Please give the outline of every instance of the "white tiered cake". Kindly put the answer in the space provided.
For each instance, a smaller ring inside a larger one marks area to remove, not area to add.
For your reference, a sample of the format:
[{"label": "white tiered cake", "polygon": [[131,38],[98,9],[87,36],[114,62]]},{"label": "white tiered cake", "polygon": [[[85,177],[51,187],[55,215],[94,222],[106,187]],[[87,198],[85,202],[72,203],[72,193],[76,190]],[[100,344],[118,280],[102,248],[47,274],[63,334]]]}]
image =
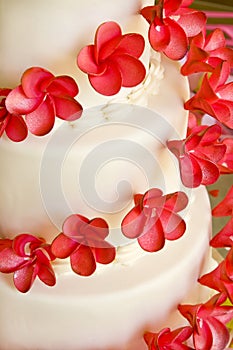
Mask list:
[{"label": "white tiered cake", "polygon": [[[23,71],[32,66],[44,67],[55,75],[70,74],[77,82],[80,91],[77,97],[84,109],[80,120],[69,122],[57,122],[52,132],[40,138],[31,134],[22,142],[13,142],[3,135],[0,144],[1,165],[0,182],[1,238],[14,239],[18,234],[29,233],[43,238],[50,244],[62,230],[62,224],[70,214],[79,214],[89,219],[102,218],[108,223],[110,231],[107,239],[116,249],[116,258],[108,265],[98,264],[94,274],[86,277],[77,275],[71,270],[69,259],[54,261],[54,269],[57,276],[56,285],[50,288],[37,279],[29,291],[24,294],[14,288],[11,275],[1,275],[0,292],[0,350],[49,350],[144,349],[143,332],[153,327],[160,327],[167,324],[175,325],[174,313],[178,304],[195,289],[196,281],[209,256],[210,212],[208,198],[203,188],[187,190],[182,186],[176,159],[166,147],[167,140],[185,138],[187,126],[187,113],[182,106],[190,94],[187,79],[180,75],[180,65],[157,53],[151,53],[148,41],[142,59],[146,69],[146,78],[137,87],[124,88],[114,96],[102,96],[92,88],[86,75],[78,69],[75,59],[82,47],[93,42],[96,29],[103,22],[116,21],[121,25],[123,33],[132,32],[142,34],[146,38],[146,23],[138,13],[143,4],[138,1],[76,0],[60,1],[0,0],[1,14],[0,22],[1,30],[0,74],[1,87],[16,87]],[[143,194],[150,188],[159,188],[166,194],[182,191],[189,197],[188,206],[180,213],[186,224],[186,232],[178,240],[166,241],[164,249],[153,253],[142,250],[136,239],[130,240],[123,235],[121,229],[122,220],[134,205],[133,194]],[[151,5],[148,0],[143,5]],[[199,212],[207,214],[200,217]]]}]

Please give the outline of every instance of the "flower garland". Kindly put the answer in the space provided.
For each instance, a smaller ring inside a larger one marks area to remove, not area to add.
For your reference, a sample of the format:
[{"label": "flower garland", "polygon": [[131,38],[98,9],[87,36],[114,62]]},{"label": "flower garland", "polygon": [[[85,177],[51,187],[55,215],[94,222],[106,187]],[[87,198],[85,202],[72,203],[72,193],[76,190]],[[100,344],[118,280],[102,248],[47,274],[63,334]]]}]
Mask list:
[{"label": "flower garland", "polygon": [[[182,183],[187,187],[214,184],[221,174],[233,173],[233,164],[232,160],[233,142],[230,132],[233,127],[233,82],[229,82],[230,73],[233,67],[233,50],[226,47],[226,40],[224,34],[220,29],[215,29],[211,34],[206,33],[206,17],[204,13],[190,8],[193,0],[157,0],[154,6],[146,6],[140,12],[149,25],[148,34],[150,43],[153,49],[163,53],[171,59],[178,60],[185,58],[185,62],[181,68],[181,73],[190,77],[194,74],[200,74],[199,86],[184,106],[190,115],[187,136],[184,140],[168,140],[167,145],[170,151],[178,158]],[[13,273],[14,284],[18,290],[25,293],[30,289],[36,277],[51,287],[57,282],[52,266],[54,259],[70,257],[71,266],[75,273],[88,276],[96,270],[96,263],[108,264],[115,259],[115,248],[105,240],[108,234],[108,224],[101,218],[88,219],[78,214],[67,218],[63,225],[63,232],[58,235],[51,244],[29,234],[20,234],[12,240],[0,238],[0,271],[4,273]],[[233,241],[233,186],[223,201],[213,209],[213,216],[230,216],[229,222],[210,242],[211,247],[229,247],[227,257],[212,272],[200,277],[199,282],[219,292],[205,303],[194,305],[179,305],[178,310],[190,325],[173,330],[166,328],[156,333],[146,332],[144,338],[149,350],[162,349],[187,349],[224,350],[229,343],[230,336],[227,325],[233,318]],[[23,73],[20,85],[13,89],[0,89],[0,137],[4,132],[12,141],[19,142],[27,138],[28,132],[41,137],[52,130],[56,117],[69,121],[80,118],[83,108],[75,98],[79,91],[77,84],[70,76],[56,76],[41,67],[33,67]],[[94,43],[83,48],[76,59],[80,69],[87,74],[91,85],[98,92],[107,96],[114,95],[123,87],[133,87],[143,82],[146,73],[145,68],[139,59],[144,49],[144,38],[139,34],[132,33],[123,35],[118,24],[114,22],[107,22],[99,26],[95,36]],[[185,208],[188,200],[183,192],[163,195],[160,189],[149,189],[146,193],[135,195],[135,206],[125,217],[122,222],[122,232],[129,238],[136,238],[143,249],[153,252],[162,248],[166,239],[177,239],[185,233],[185,223],[178,212]],[[204,125],[203,118],[206,113],[213,118],[213,125]],[[132,226],[135,232],[132,237]],[[169,227],[168,222],[175,226]]]}]

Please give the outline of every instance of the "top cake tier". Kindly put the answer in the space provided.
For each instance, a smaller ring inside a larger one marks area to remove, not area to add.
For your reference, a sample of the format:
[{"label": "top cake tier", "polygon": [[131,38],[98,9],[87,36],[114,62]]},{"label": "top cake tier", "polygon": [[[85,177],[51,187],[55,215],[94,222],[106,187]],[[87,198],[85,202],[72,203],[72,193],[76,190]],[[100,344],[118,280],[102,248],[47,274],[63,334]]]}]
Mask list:
[{"label": "top cake tier", "polygon": [[[76,62],[77,55],[83,47],[94,42],[94,38],[96,30],[101,23],[108,21],[116,21],[121,27],[123,34],[131,32],[143,34],[146,39],[146,24],[144,19],[137,14],[143,4],[141,0],[117,0],[112,1],[104,0],[91,0],[85,1],[79,0],[57,1],[53,0],[49,1],[45,0],[38,1],[22,0],[23,1],[11,0],[0,0],[0,7],[0,83],[1,87],[7,87],[12,88],[18,85],[22,74],[26,69],[32,66],[39,66],[47,69],[55,75],[70,75],[76,80],[80,89],[79,99],[82,104],[86,106],[94,105],[100,103],[104,103],[103,97],[92,89],[87,81],[87,76],[78,69]],[[148,68],[148,48],[141,59],[144,63]]]}]

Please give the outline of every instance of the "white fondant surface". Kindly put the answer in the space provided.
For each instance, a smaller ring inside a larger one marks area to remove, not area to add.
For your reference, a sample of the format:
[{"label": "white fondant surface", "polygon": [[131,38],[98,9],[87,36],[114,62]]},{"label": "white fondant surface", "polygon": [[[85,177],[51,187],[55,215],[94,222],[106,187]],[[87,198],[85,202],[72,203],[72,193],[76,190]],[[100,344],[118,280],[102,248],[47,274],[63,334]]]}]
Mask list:
[{"label": "white fondant surface", "polygon": [[56,266],[57,284],[54,288],[49,288],[37,281],[28,294],[21,294],[12,287],[12,276],[0,275],[0,350],[144,350],[145,346],[142,337],[144,330],[162,326],[184,297],[195,285],[207,253],[210,230],[210,210],[207,196],[203,188],[187,192],[190,198],[189,207],[182,213],[188,225],[187,231],[181,239],[167,243],[164,249],[154,254],[145,254],[136,244],[124,240],[119,228],[123,217],[133,205],[133,193],[144,193],[149,187],[159,187],[167,193],[183,189],[180,183],[177,161],[166,147],[166,140],[174,138],[184,138],[187,125],[187,113],[183,108],[183,103],[188,97],[188,82],[179,74],[179,64],[155,54],[148,65],[148,46],[142,59],[147,67],[148,74],[145,82],[135,89],[126,90],[112,99],[102,97],[91,89],[86,76],[77,70],[75,61],[77,53],[85,45],[93,43],[95,30],[102,21],[117,20],[122,26],[124,31],[145,34],[148,27],[145,22],[137,13],[141,3],[136,0],[91,0],[87,1],[75,0],[60,1],[0,0],[0,86],[13,87],[17,84],[23,71],[30,66],[43,66],[57,75],[70,73],[77,81],[81,91],[78,97],[85,110],[81,119],[74,123],[57,123],[55,131],[46,137],[38,138],[31,135],[23,142],[16,144],[3,137],[0,141],[1,170],[0,175],[0,236],[12,238],[17,234],[28,232],[42,236],[50,241],[60,232],[62,223],[71,212],[79,213],[90,218],[100,216],[106,219],[110,226],[110,240],[118,246],[116,259],[112,264],[98,267],[95,275],[85,278],[71,274],[67,260]]},{"label": "white fondant surface", "polygon": [[164,249],[156,253],[146,253],[135,259],[125,252],[123,260],[116,260],[113,264],[102,267],[95,274],[88,278],[81,277],[68,270],[66,266],[57,266],[57,284],[54,288],[44,286],[39,282],[34,285],[29,293],[25,295],[18,292],[13,288],[10,276],[1,276],[0,300],[1,300],[0,327],[1,350],[62,350],[66,349],[73,350],[129,350],[133,349],[142,350],[146,348],[142,338],[144,331],[150,329],[158,329],[168,320],[169,316],[183,299],[194,287],[201,271],[208,247],[211,220],[209,203],[207,194],[202,187],[193,191],[190,200],[190,204],[185,216],[188,227],[184,236],[179,240],[172,242],[167,242]]}]

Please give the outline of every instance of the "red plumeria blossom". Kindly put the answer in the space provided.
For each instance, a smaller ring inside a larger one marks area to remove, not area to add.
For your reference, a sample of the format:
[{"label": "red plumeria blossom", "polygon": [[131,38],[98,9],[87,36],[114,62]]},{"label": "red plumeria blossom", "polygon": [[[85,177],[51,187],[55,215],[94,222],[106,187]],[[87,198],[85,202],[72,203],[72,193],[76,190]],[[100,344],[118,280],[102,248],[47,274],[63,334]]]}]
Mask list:
[{"label": "red plumeria blossom", "polygon": [[231,137],[225,137],[222,141],[222,143],[226,145],[226,151],[224,156],[218,164],[220,171],[221,174],[232,174],[233,172],[233,138]]},{"label": "red plumeria blossom", "polygon": [[228,62],[223,62],[217,66],[211,75],[205,74],[200,88],[196,94],[184,104],[185,109],[192,111],[201,111],[217,119],[221,123],[232,129],[233,127],[233,82],[226,83],[230,73],[229,66]]},{"label": "red plumeria blossom", "polygon": [[216,67],[223,61],[227,62],[232,69],[233,65],[233,49],[226,47],[226,41],[224,33],[218,28],[205,37],[205,32],[203,31],[196,36],[191,40],[190,48],[187,55],[187,59],[185,63],[181,68],[181,73],[184,75],[188,75],[199,72],[213,72]]},{"label": "red plumeria blossom", "polygon": [[233,248],[231,248],[228,253],[225,259],[212,271],[202,276],[199,280],[199,282],[203,285],[207,286],[212,289],[216,290],[219,292],[226,298],[228,297],[230,300],[232,304],[233,302]]},{"label": "red plumeria blossom", "polygon": [[0,87],[0,137],[2,136],[4,132],[5,132],[8,137],[13,141],[17,142],[22,141],[27,137],[28,131],[27,126],[22,116],[9,113],[5,105],[6,98],[9,94],[11,91],[11,89],[1,89]]},{"label": "red plumeria blossom", "polygon": [[108,226],[105,220],[97,218],[90,220],[80,215],[75,214],[68,217],[63,224],[63,232],[56,237],[52,243],[52,251],[55,256],[62,259],[69,257],[72,269],[76,273],[83,276],[88,276],[94,273],[96,266],[96,262],[103,264],[110,264],[115,258],[115,248],[105,240],[109,232]]},{"label": "red plumeria blossom", "polygon": [[26,70],[23,74],[21,80],[21,84],[9,93],[5,101],[6,107],[9,113],[15,115],[25,115],[25,120],[28,128],[31,133],[40,136],[47,134],[53,128],[56,116],[63,120],[72,121],[77,119],[81,116],[82,110],[82,106],[73,98],[78,94],[79,90],[75,81],[70,76],[59,76],[55,77],[51,72],[39,67],[33,67]]},{"label": "red plumeria blossom", "polygon": [[225,350],[227,345],[229,341],[229,332],[226,325],[233,317],[233,306],[223,306],[222,304],[225,302],[226,298],[222,295],[217,294],[205,303],[204,304],[190,305],[180,305],[179,310],[181,313],[188,321],[193,328],[193,340],[195,349],[202,350]]},{"label": "red plumeria blossom", "polygon": [[218,178],[220,174],[217,163],[222,159],[226,151],[226,146],[219,141],[221,134],[221,127],[217,124],[210,126],[200,126],[193,129],[191,134],[185,140],[172,140],[167,142],[168,148],[177,158],[179,162],[182,183],[188,187],[198,187],[200,184],[207,185],[214,183]]},{"label": "red plumeria blossom", "polygon": [[149,252],[154,252],[162,249],[165,243],[165,239],[171,240],[175,240],[181,237],[184,233],[186,229],[186,225],[185,222],[178,213],[186,207],[188,203],[188,198],[184,192],[177,192],[165,195],[163,193],[160,189],[154,188],[147,191],[144,195],[140,194],[135,195],[134,199],[135,205],[125,217],[122,222],[122,231],[125,236],[131,239],[137,238],[139,245],[145,250]]},{"label": "red plumeria blossom", "polygon": [[215,206],[212,211],[212,215],[215,217],[233,216],[233,186],[231,186],[229,190],[223,200]]},{"label": "red plumeria blossom", "polygon": [[114,22],[106,22],[99,26],[96,32],[94,43],[83,48],[78,55],[77,60],[77,64],[82,71],[87,74],[90,82],[92,86],[98,93],[109,96],[113,95],[119,92],[122,87],[134,87],[144,80],[146,72],[145,67],[139,59],[143,52],[145,44],[144,39],[140,34],[132,33],[123,35],[120,26]]},{"label": "red plumeria blossom", "polygon": [[42,239],[29,234],[18,234],[13,240],[7,239],[0,239],[0,272],[5,273],[13,273],[14,284],[19,291],[23,293],[28,292],[37,276],[38,276],[40,280],[50,287],[56,284],[56,278],[50,262],[55,259],[50,249],[50,246]]},{"label": "red plumeria blossom", "polygon": [[192,328],[187,326],[187,327],[178,328],[178,329],[171,331],[170,328],[165,328],[160,331],[161,332],[155,333],[148,332],[144,334],[144,339],[148,347],[148,350],[187,350],[191,349],[190,347],[184,344],[190,337],[192,334]]},{"label": "red plumeria blossom", "polygon": [[188,38],[196,35],[201,32],[206,22],[206,17],[204,13],[187,7],[194,1],[184,0],[159,0],[155,6],[148,6],[142,9],[141,12],[142,16],[147,20],[150,25],[149,32],[149,40],[151,45],[154,50],[162,52],[170,58],[174,60],[178,60],[184,57],[188,49]]}]

